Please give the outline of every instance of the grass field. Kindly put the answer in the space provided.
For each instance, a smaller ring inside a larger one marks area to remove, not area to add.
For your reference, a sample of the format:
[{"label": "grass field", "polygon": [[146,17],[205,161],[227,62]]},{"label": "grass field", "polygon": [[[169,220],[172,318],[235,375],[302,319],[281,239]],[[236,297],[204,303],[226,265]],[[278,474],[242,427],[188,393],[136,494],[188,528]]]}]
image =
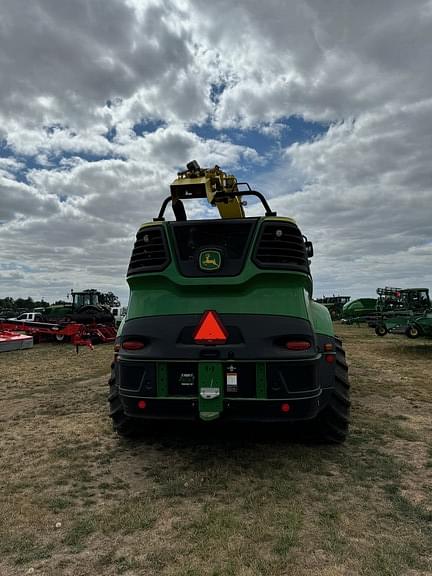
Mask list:
[{"label": "grass field", "polygon": [[101,575],[254,576],[311,575],[424,576],[432,572],[432,341],[413,340],[391,335],[381,339],[365,328],[336,326],[347,352],[352,388],[352,426],[348,441],[341,447],[305,445],[280,429],[234,427],[208,432],[185,426],[156,429],[138,441],[126,442],[113,435],[106,408],[107,378],[112,355],[111,346],[99,346],[93,351],[82,349],[77,357],[72,346],[45,344],[28,351],[5,353],[0,356],[1,389],[0,428],[1,439],[0,554],[0,575],[93,576]]}]

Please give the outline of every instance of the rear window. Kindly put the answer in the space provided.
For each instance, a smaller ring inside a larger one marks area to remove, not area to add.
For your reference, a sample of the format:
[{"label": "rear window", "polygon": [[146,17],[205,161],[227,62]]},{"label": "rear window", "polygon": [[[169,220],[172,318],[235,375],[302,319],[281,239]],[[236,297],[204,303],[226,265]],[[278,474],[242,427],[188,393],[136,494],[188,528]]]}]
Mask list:
[{"label": "rear window", "polygon": [[245,220],[217,220],[179,222],[171,223],[178,262],[180,270],[185,276],[200,276],[210,274],[199,267],[200,253],[204,250],[220,250],[222,262],[219,270],[210,272],[214,275],[235,275],[240,273],[243,265],[257,219],[253,218]]}]

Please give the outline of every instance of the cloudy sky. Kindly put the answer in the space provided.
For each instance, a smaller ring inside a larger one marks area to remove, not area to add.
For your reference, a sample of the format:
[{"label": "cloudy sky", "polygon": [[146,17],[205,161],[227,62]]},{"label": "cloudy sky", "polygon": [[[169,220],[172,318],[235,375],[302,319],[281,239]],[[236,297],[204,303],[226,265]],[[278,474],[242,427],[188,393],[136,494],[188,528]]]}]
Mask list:
[{"label": "cloudy sky", "polygon": [[432,286],[432,0],[413,0],[212,0],[0,0],[0,297],[64,298],[70,289],[96,288],[117,293],[127,303],[126,269],[138,225],[154,217],[176,171],[193,158],[206,167],[217,164],[264,192],[279,214],[295,217],[304,234],[315,243],[313,269],[316,296],[334,293],[373,297],[376,286]]}]

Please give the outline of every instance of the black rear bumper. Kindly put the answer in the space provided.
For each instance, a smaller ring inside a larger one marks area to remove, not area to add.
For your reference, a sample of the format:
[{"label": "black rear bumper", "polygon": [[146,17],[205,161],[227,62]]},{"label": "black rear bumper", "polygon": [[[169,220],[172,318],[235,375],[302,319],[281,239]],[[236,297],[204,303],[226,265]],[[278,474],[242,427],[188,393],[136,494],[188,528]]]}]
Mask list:
[{"label": "black rear bumper", "polygon": [[[319,392],[318,396],[291,400],[287,399],[275,400],[240,399],[242,400],[225,399],[223,403],[223,411],[219,420],[238,422],[275,422],[300,421],[314,418],[326,403],[329,390]],[[145,411],[138,409],[138,398],[121,395],[125,414],[131,417],[146,420],[180,420],[199,421],[198,401],[191,398],[183,399],[167,398],[163,399],[153,398],[145,399],[146,405]],[[282,411],[282,405],[289,404],[289,412]]]},{"label": "black rear bumper", "polygon": [[[200,318],[197,314],[176,316],[144,318],[128,321],[117,343],[121,344],[129,339],[140,339],[144,344],[143,349],[130,351],[121,347],[116,361],[116,380],[125,413],[130,417],[148,419],[199,420],[203,405],[200,378],[200,367],[207,363],[217,365],[220,375],[220,419],[239,421],[279,422],[312,419],[325,406],[334,386],[335,364],[327,361],[329,356],[334,356],[334,338],[315,334],[309,322],[302,319],[259,315],[220,315],[231,336],[224,345],[206,346],[194,344],[191,335]],[[288,350],[284,344],[288,338],[310,342],[310,349],[299,351]],[[230,383],[233,372],[236,376],[234,388]],[[325,350],[325,345],[333,344],[333,351]]]},{"label": "black rear bumper", "polygon": [[275,315],[245,314],[218,314],[228,333],[226,344],[214,346],[206,346],[194,343],[193,334],[202,318],[202,314],[179,314],[177,315],[144,317],[128,320],[125,324],[118,342],[138,338],[146,345],[142,350],[127,354],[128,358],[172,360],[250,360],[265,359],[272,360],[287,360],[287,350],[282,344],[287,338],[308,340],[311,344],[311,350],[296,356],[307,358],[315,354],[317,339],[309,321],[301,318]]}]

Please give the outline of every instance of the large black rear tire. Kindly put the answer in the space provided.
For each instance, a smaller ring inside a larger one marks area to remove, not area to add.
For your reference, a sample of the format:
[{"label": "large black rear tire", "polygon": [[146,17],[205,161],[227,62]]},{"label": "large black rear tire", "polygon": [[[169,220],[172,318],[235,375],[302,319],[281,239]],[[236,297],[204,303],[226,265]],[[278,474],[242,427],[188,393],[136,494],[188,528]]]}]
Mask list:
[{"label": "large black rear tire", "polygon": [[123,437],[131,438],[137,435],[139,429],[138,422],[134,419],[126,415],[120,398],[118,386],[116,382],[114,364],[110,367],[112,368],[111,375],[109,382],[109,394],[108,399],[110,411],[110,416],[112,420],[113,430]]},{"label": "large black rear tire", "polygon": [[348,376],[348,368],[345,357],[345,353],[342,347],[340,340],[335,339],[336,353],[335,378],[334,389],[331,397],[328,403],[312,423],[314,439],[321,442],[336,444],[343,443],[347,437],[350,419],[350,386]]}]

